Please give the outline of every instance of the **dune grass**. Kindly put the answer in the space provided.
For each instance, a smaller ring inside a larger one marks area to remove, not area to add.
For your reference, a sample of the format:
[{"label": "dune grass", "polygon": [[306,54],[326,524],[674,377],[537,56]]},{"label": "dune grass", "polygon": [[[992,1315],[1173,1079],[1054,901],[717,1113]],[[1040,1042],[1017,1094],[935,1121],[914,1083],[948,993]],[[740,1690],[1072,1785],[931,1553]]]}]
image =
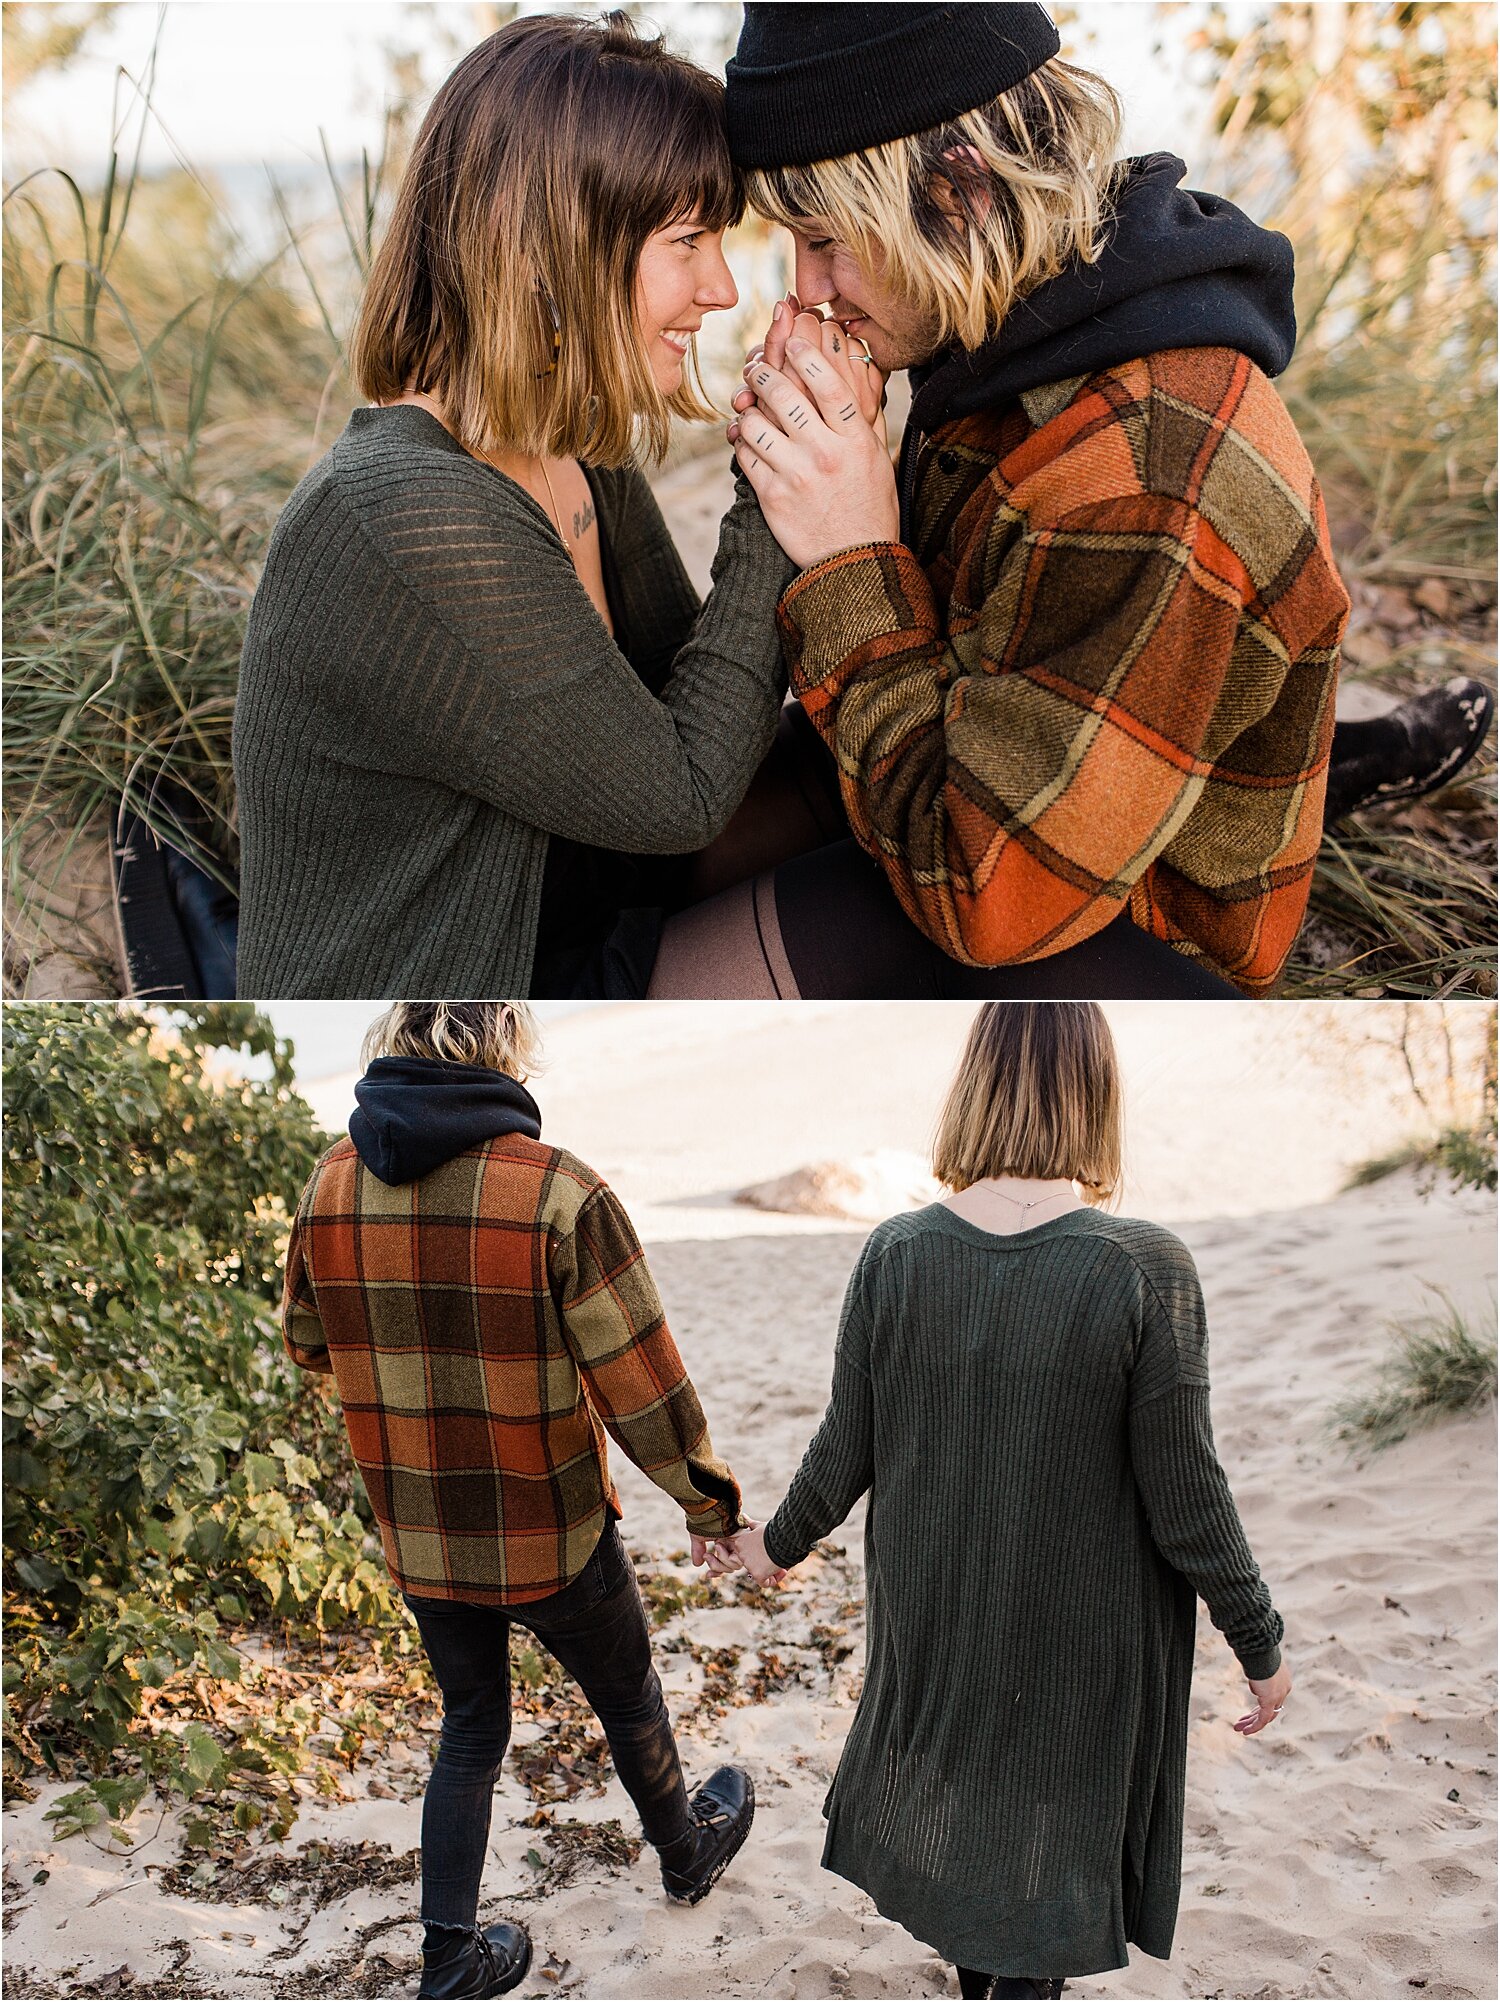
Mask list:
[{"label": "dune grass", "polygon": [[[290,225],[271,257],[249,265],[210,188],[187,173],[150,181],[118,150],[97,193],[58,171],[31,177],[8,192],[4,208],[5,770],[8,893],[45,935],[49,893],[68,878],[74,847],[106,832],[123,803],[155,825],[163,779],[198,803],[209,833],[202,861],[221,877],[233,874],[236,850],[230,731],[245,618],[275,518],[292,485],[325,445],[349,403],[337,341],[303,241]],[[376,191],[365,183],[362,218],[367,229]]]},{"label": "dune grass", "polygon": [[1439,1288],[1432,1289],[1439,1304],[1428,1313],[1408,1320],[1389,1322],[1392,1349],[1370,1386],[1335,1407],[1332,1422],[1337,1436],[1352,1453],[1381,1450],[1441,1421],[1488,1408],[1496,1399],[1497,1353],[1494,1335],[1474,1332],[1462,1310]]}]

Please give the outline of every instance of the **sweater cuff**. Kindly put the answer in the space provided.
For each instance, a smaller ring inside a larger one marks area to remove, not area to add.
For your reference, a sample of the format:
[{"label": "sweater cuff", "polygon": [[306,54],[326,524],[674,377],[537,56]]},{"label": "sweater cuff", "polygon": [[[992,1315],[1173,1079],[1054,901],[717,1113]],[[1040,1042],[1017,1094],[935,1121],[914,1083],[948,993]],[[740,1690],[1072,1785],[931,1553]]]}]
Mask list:
[{"label": "sweater cuff", "polygon": [[864,544],[836,553],[799,573],[782,595],[777,618],[788,642],[795,686],[816,686],[847,662],[853,653],[882,639],[901,634],[935,637],[940,627],[931,585],[912,551],[902,543]]},{"label": "sweater cuff", "polygon": [[1271,1679],[1281,1667],[1281,1648],[1274,1643],[1260,1651],[1241,1653],[1237,1656],[1243,1672],[1248,1680],[1255,1681]]},{"label": "sweater cuff", "polygon": [[691,1533],[707,1539],[733,1535],[746,1526],[742,1510],[729,1508],[721,1504],[713,1504],[697,1513],[685,1512],[687,1525]]},{"label": "sweater cuff", "polygon": [[808,1554],[808,1547],[799,1546],[791,1537],[790,1527],[783,1522],[779,1509],[765,1525],[763,1539],[767,1555],[778,1568],[789,1570],[804,1560]]}]

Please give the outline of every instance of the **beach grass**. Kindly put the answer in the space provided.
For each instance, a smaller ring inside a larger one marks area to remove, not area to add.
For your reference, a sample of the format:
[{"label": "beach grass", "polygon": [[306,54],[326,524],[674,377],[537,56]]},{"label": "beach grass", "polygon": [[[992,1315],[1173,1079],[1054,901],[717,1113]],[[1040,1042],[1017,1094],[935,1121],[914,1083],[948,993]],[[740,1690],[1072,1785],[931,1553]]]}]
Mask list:
[{"label": "beach grass", "polygon": [[1401,1143],[1381,1154],[1368,1157],[1351,1168],[1342,1185],[1342,1193],[1372,1186],[1402,1173],[1419,1169],[1428,1164],[1431,1158],[1431,1147],[1415,1139]]},{"label": "beach grass", "polygon": [[1335,1407],[1332,1420],[1337,1436],[1352,1453],[1382,1450],[1433,1424],[1487,1408],[1495,1402],[1497,1375],[1496,1341],[1492,1333],[1475,1331],[1465,1314],[1441,1288],[1431,1288],[1438,1305],[1421,1316],[1389,1323],[1391,1349],[1371,1384]]},{"label": "beach grass", "polygon": [[[232,882],[237,850],[230,734],[245,620],[275,519],[290,489],[340,424],[350,398],[313,247],[327,227],[300,231],[290,219],[270,255],[250,260],[210,186],[189,173],[149,180],[117,150],[97,191],[58,171],[32,176],[6,193],[2,256],[6,302],[3,434],[6,632],[4,775],[9,918],[44,938],[67,923],[68,888],[80,850],[107,838],[124,808],[159,826],[164,782],[196,804],[207,833],[199,861]],[[356,204],[341,194],[338,213],[348,228],[345,273],[357,271],[358,224],[369,230],[376,190],[368,169]],[[26,968],[8,952],[6,991],[25,992]]]}]

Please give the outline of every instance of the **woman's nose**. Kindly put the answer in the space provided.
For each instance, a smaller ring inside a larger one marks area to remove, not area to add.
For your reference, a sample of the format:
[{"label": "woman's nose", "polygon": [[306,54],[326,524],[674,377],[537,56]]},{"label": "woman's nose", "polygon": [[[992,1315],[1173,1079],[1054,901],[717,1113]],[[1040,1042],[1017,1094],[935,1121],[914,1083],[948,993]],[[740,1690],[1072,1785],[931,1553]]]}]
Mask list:
[{"label": "woman's nose", "polygon": [[739,293],[727,261],[720,250],[706,272],[697,294],[697,302],[707,310],[731,308],[738,303]]}]

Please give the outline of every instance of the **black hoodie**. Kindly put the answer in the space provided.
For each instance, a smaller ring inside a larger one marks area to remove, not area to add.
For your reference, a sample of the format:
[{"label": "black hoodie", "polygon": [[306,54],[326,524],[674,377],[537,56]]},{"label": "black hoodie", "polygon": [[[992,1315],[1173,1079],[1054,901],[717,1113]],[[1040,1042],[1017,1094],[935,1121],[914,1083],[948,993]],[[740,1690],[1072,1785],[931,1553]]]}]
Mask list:
[{"label": "black hoodie", "polygon": [[903,522],[915,436],[980,411],[1004,407],[1027,390],[1173,348],[1215,346],[1242,352],[1268,376],[1279,375],[1291,358],[1296,332],[1292,297],[1293,251],[1287,238],[1258,226],[1229,201],[1180,187],[1186,165],[1172,154],[1156,153],[1131,160],[1115,194],[1107,245],[1094,265],[1075,263],[1012,308],[998,332],[977,350],[949,350],[910,372],[913,396],[903,453]]},{"label": "black hoodie", "polygon": [[507,1074],[481,1066],[427,1059],[384,1057],[377,1059],[354,1088],[358,1106],[349,1123],[349,1135],[367,1168],[382,1182],[394,1186],[414,1181],[483,1141],[509,1132],[540,1138],[540,1110],[525,1087]]}]

